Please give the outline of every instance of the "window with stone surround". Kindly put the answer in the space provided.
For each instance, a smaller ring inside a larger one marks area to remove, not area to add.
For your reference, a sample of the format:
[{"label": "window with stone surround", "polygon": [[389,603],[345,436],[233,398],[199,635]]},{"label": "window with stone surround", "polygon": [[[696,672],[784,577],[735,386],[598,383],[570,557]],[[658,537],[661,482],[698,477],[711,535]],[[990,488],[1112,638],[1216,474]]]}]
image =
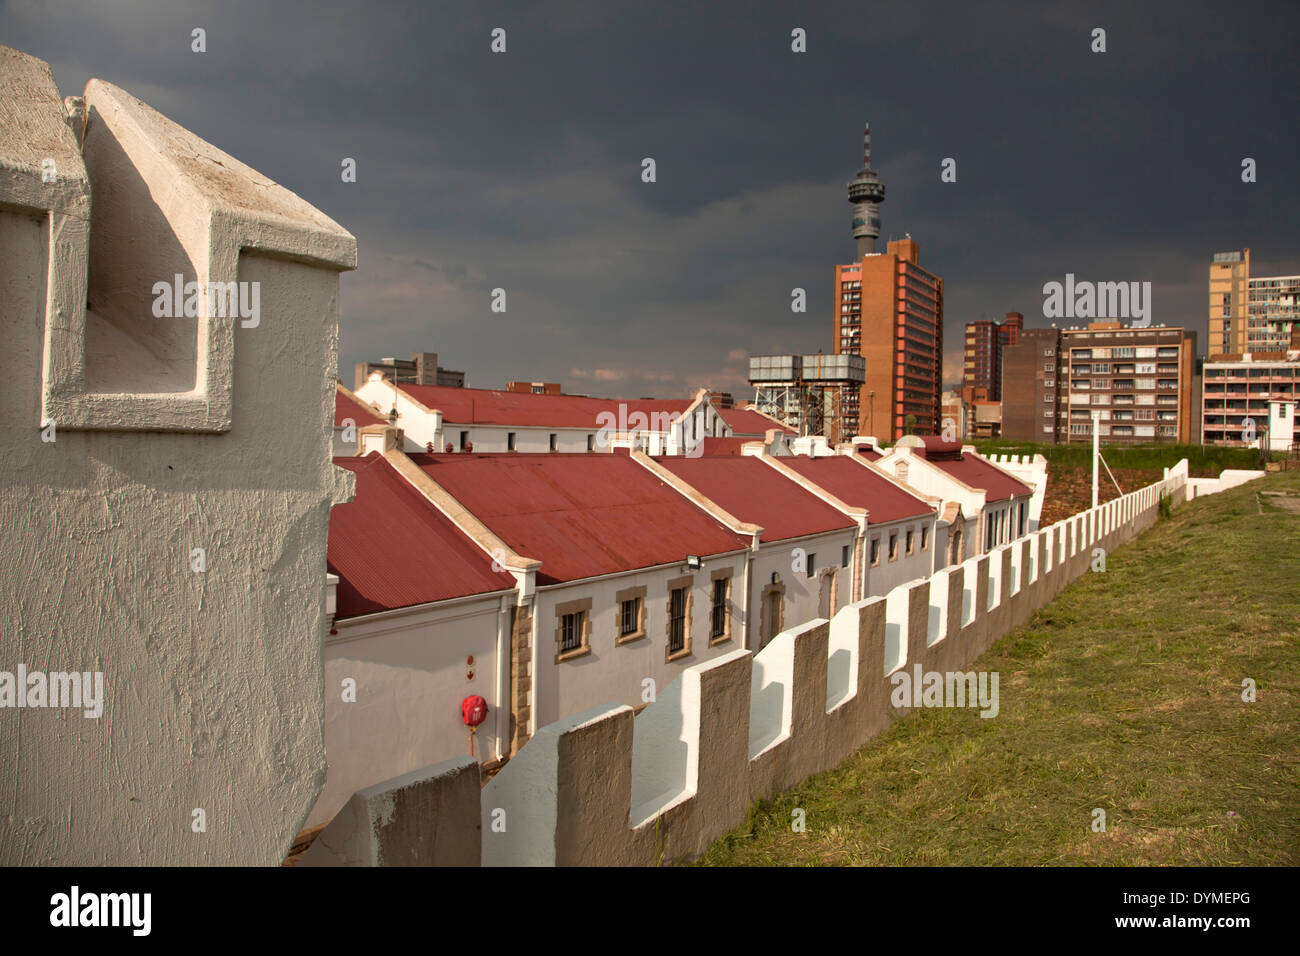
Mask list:
[{"label": "window with stone surround", "polygon": [[555,662],[558,663],[590,654],[590,614],[592,603],[590,597],[556,605],[556,651]]},{"label": "window with stone surround", "polygon": [[645,638],[645,600],[648,589],[644,586],[625,589],[617,592],[615,604],[616,619],[615,644],[625,644]]},{"label": "window with stone surround", "polygon": [[684,576],[668,582],[666,661],[672,661],[690,655],[691,651],[691,621],[693,576]]},{"label": "window with stone surround", "polygon": [[730,599],[731,595],[731,580],[734,569],[726,568],[712,572],[712,599],[710,629],[710,645],[723,643],[731,639],[732,608]]}]

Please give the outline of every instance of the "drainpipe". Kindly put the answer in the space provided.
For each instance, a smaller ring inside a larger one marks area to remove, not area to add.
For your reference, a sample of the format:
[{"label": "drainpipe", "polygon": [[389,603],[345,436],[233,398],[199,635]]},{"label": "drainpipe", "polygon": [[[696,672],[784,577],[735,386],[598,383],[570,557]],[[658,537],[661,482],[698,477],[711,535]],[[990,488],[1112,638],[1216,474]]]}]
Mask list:
[{"label": "drainpipe", "polygon": [[754,556],[757,552],[759,544],[757,533],[751,538],[751,546],[745,557],[744,582],[743,586],[744,612],[744,639],[743,648],[752,650],[751,637],[751,611],[752,569]]},{"label": "drainpipe", "polygon": [[497,680],[498,698],[496,704],[496,744],[494,757],[501,761],[509,752],[509,722],[512,710],[512,682],[511,675],[514,596],[516,592],[511,591],[500,598],[497,620],[498,633],[497,648]]}]

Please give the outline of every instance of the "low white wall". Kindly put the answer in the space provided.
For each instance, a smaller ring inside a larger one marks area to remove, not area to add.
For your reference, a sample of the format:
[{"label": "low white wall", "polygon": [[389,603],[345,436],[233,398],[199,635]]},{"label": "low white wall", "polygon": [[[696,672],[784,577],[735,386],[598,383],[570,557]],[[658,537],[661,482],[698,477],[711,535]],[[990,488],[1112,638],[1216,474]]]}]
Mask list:
[{"label": "low white wall", "polygon": [[1196,477],[1188,477],[1187,482],[1189,499],[1220,492],[1228,489],[1265,476],[1265,472],[1261,470],[1231,470],[1223,470],[1218,478]]}]

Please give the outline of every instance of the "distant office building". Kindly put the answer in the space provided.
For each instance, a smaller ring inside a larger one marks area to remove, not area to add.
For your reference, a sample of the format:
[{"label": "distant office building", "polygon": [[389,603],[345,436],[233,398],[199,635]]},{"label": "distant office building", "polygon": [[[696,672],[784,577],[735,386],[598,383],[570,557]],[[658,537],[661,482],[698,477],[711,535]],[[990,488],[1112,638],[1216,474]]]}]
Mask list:
[{"label": "distant office building", "polygon": [[508,382],[505,391],[513,393],[557,395],[562,393],[561,384],[546,382]]},{"label": "distant office building", "polygon": [[1300,347],[1300,275],[1282,276],[1250,276],[1250,249],[1215,253],[1209,268],[1209,355],[1212,361],[1222,355],[1273,352],[1282,352]]},{"label": "distant office building", "polygon": [[1222,354],[1247,352],[1245,335],[1247,316],[1250,249],[1214,254],[1209,269],[1209,354],[1212,358]]},{"label": "distant office building", "polygon": [[359,389],[365,384],[372,372],[381,372],[394,384],[407,384],[463,388],[465,384],[464,372],[438,367],[438,353],[420,352],[413,353],[410,360],[403,360],[390,357],[383,358],[377,362],[359,362],[354,366],[354,390]]},{"label": "distant office building", "polygon": [[[1001,401],[1002,363],[1005,349],[1018,343],[1024,324],[1023,314],[1016,312],[1008,312],[1004,321],[1000,323],[989,319],[980,319],[966,325],[964,358],[962,383],[963,389],[985,388],[985,400]],[[969,402],[971,393],[967,393]]]},{"label": "distant office building", "polygon": [[1066,377],[1061,374],[1061,329],[1025,329],[1019,333],[1019,342],[1007,347],[1003,355],[1002,399],[1002,438],[1051,443],[1061,441],[1061,429],[1064,424],[1062,395]]},{"label": "distant office building", "polygon": [[1202,419],[1203,443],[1220,445],[1250,445],[1262,438],[1268,428],[1270,445],[1276,448],[1284,440],[1292,449],[1300,434],[1273,434],[1270,425],[1270,404],[1293,402],[1300,398],[1300,351],[1227,354],[1203,365]]},{"label": "distant office building", "polygon": [[717,391],[709,391],[709,398],[716,408],[723,409],[735,408],[734,398],[731,392]]},{"label": "distant office building", "polygon": [[941,427],[943,280],[919,265],[919,246],[911,238],[888,242],[887,253],[864,256],[859,262],[835,266],[836,309],[834,331],[836,352],[863,356],[866,364],[865,380],[859,391],[841,390],[839,419],[859,421],[858,434],[875,436],[891,442],[911,430],[917,434],[939,434]]}]

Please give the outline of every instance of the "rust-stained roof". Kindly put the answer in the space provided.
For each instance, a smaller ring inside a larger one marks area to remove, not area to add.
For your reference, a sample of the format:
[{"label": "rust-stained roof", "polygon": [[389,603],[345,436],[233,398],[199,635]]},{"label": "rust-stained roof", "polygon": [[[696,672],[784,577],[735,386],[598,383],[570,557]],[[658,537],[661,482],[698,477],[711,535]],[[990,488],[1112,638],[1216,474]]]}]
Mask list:
[{"label": "rust-stained roof", "polygon": [[328,543],[328,569],[338,575],[336,620],[463,596],[513,589],[516,581],[509,573],[492,571],[492,559],[392,468],[382,455],[374,452],[365,457],[335,457],[334,464],[357,475],[354,501],[334,506],[331,512]]},{"label": "rust-stained roof", "polygon": [[678,456],[657,457],[658,463],[739,519],[762,527],[761,541],[768,542],[857,527],[855,521],[814,494],[755,457],[712,457],[690,458]]},{"label": "rust-stained roof", "polygon": [[718,413],[731,428],[736,436],[763,437],[769,429],[777,429],[789,434],[796,434],[795,430],[764,415],[751,409],[739,408],[718,409]]},{"label": "rust-stained roof", "polygon": [[400,384],[399,389],[428,408],[442,411],[445,423],[585,429],[595,432],[606,426],[620,430],[661,431],[667,429],[671,416],[682,417],[693,400],[637,400],[601,399],[566,395],[521,393],[480,389]]},{"label": "rust-stained roof", "polygon": [[778,460],[851,506],[869,510],[868,523],[878,524],[910,517],[919,517],[933,514],[935,510],[922,499],[906,491],[887,478],[868,467],[843,455],[821,457],[790,456]]},{"label": "rust-stained roof", "polygon": [[413,454],[410,459],[518,554],[541,560],[536,583],[544,585],[682,561],[690,554],[706,556],[747,549],[750,540],[732,532],[628,455],[543,453],[461,454]]},{"label": "rust-stained roof", "polygon": [[358,428],[367,425],[386,424],[387,420],[377,415],[369,405],[346,393],[341,386],[336,386],[336,399],[334,421],[335,428],[343,426],[344,420],[350,418]]},{"label": "rust-stained roof", "polygon": [[964,451],[958,442],[946,441],[938,436],[923,436],[924,448],[914,448],[912,452],[969,487],[985,491],[987,501],[994,502],[1032,494],[1032,489],[1007,472],[976,454]]},{"label": "rust-stained roof", "polygon": [[1032,489],[1001,469],[979,456],[968,452],[962,453],[955,459],[944,458],[935,460],[927,453],[924,457],[936,467],[970,487],[985,491],[987,502],[1007,500],[1013,497],[1032,495]]}]

